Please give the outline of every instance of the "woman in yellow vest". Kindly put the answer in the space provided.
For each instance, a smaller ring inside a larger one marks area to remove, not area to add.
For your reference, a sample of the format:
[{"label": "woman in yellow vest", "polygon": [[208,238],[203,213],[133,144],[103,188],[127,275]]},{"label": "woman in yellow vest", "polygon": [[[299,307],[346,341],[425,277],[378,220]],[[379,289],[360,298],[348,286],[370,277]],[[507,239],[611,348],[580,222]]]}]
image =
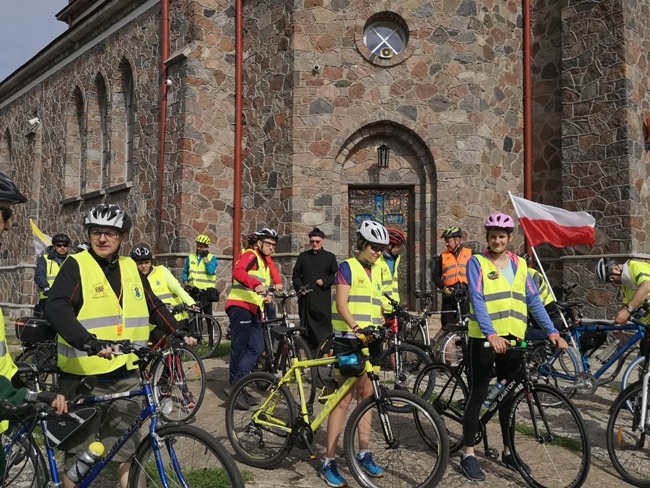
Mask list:
[{"label": "woman in yellow vest", "polygon": [[[377,262],[383,251],[389,243],[388,232],[384,226],[374,221],[364,219],[357,233],[357,256],[341,263],[335,278],[336,298],[332,310],[332,324],[335,335],[334,349],[337,354],[358,348],[357,335],[360,329],[368,327],[381,327],[383,321],[381,304],[382,294],[382,281],[381,270]],[[348,408],[354,395],[359,402],[372,395],[372,385],[366,376],[362,376],[336,407],[328,419],[326,445],[326,456],[320,471],[320,477],[331,487],[341,487],[347,484],[338,471],[335,460],[336,449]],[[362,434],[359,443],[359,463],[369,476],[379,478],[383,476],[383,469],[375,464],[372,453],[368,451],[369,431],[366,436]],[[382,343],[370,343],[371,360],[377,360],[381,354]]]},{"label": "woman in yellow vest", "polygon": [[[549,335],[551,342],[561,349],[566,349],[567,345],[553,325],[539,297],[537,289],[528,273],[525,261],[506,249],[513,236],[514,222],[511,216],[501,213],[495,213],[488,216],[485,223],[487,250],[472,257],[468,263],[467,270],[470,301],[470,317],[468,333],[469,377],[470,394],[463,422],[463,435],[464,447],[460,465],[463,474],[472,481],[484,481],[486,477],[474,455],[474,442],[478,426],[481,405],[486,400],[493,367],[495,364],[499,383],[512,371],[520,366],[518,358],[513,358],[507,351],[510,339],[524,339],[527,325],[527,316],[529,311]],[[508,441],[507,422],[508,404],[498,411],[504,445],[502,461],[505,466],[517,472],[519,468],[510,452]],[[485,347],[486,340],[490,344],[490,348]],[[531,469],[524,465],[522,469],[527,470]]]}]

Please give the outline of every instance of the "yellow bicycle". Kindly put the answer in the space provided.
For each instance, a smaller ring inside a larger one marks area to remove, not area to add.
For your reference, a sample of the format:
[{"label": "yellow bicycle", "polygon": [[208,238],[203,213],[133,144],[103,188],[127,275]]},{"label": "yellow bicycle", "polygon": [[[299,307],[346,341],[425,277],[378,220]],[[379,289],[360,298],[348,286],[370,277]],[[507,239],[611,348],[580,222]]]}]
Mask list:
[{"label": "yellow bicycle", "polygon": [[[358,350],[366,364],[361,374],[367,374],[373,385],[373,395],[359,403],[349,417],[344,430],[343,448],[348,466],[356,480],[364,487],[431,487],[437,485],[445,471],[449,456],[448,440],[444,423],[431,405],[409,392],[398,390],[388,390],[382,387],[370,361],[368,347],[363,347]],[[235,385],[228,401],[226,412],[226,425],[229,439],[234,449],[244,463],[256,467],[270,469],[278,467],[294,447],[309,450],[311,460],[316,458],[312,447],[315,432],[356,382],[359,377],[349,377],[338,387],[318,397],[325,404],[319,413],[312,415],[303,386],[303,370],[337,364],[337,357],[308,360],[294,359],[290,369],[280,378],[266,372],[258,372],[247,375]],[[360,431],[370,432],[369,451],[373,452],[376,463],[384,468],[384,477],[372,478],[362,468],[358,460],[358,439]],[[381,339],[385,330],[368,328],[360,332],[375,340]],[[242,408],[242,400],[250,407]]]}]

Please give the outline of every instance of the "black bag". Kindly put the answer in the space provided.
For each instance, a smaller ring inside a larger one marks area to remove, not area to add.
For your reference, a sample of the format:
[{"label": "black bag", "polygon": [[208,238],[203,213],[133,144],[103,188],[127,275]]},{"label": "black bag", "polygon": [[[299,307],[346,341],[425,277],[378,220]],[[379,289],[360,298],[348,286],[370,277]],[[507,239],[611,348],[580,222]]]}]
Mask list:
[{"label": "black bag", "polygon": [[215,288],[209,288],[205,290],[204,289],[206,297],[209,302],[218,302],[219,300],[219,291]]},{"label": "black bag", "polygon": [[359,350],[350,350],[349,344],[341,344],[334,340],[334,354],[336,355],[338,362],[338,368],[341,375],[347,377],[356,377],[362,375],[365,370],[365,361]]},{"label": "black bag", "polygon": [[602,345],[607,339],[607,332],[603,331],[588,331],[580,334],[580,343],[581,351],[583,355],[588,355],[592,353]]}]

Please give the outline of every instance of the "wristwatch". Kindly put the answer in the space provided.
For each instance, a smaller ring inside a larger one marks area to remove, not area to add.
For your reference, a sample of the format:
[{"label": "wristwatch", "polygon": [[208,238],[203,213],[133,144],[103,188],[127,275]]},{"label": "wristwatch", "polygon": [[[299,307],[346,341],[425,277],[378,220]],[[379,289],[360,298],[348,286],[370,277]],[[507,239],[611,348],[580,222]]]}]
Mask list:
[{"label": "wristwatch", "polygon": [[635,309],[628,305],[625,306],[625,307],[628,312],[628,313],[632,314],[633,313]]}]

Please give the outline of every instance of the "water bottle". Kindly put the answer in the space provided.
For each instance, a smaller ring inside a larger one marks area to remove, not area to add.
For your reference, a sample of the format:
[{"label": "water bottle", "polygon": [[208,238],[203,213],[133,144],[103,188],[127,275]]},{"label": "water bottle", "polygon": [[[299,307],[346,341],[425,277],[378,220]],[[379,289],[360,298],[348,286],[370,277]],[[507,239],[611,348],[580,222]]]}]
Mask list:
[{"label": "water bottle", "polygon": [[76,483],[80,482],[104,453],[104,445],[100,442],[94,442],[89,445],[89,447],[81,453],[73,466],[67,471],[66,475],[72,482]]},{"label": "water bottle", "polygon": [[492,389],[489,393],[485,401],[484,400],[484,405],[487,409],[491,404],[504,390],[507,382],[505,378],[499,382],[495,383]]},{"label": "water bottle", "polygon": [[597,355],[597,359],[603,364],[607,362],[615,353],[617,351],[621,341],[617,338],[605,349],[599,354]]}]

